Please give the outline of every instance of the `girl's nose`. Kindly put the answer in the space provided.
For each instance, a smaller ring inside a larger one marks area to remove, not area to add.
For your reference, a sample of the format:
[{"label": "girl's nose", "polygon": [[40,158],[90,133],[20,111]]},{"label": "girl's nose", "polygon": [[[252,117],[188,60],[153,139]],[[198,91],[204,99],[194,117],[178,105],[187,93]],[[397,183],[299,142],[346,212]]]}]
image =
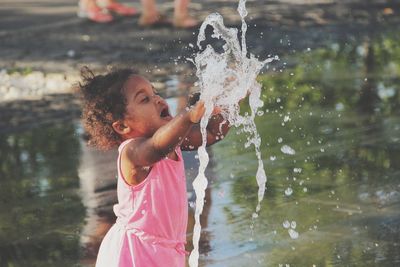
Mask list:
[{"label": "girl's nose", "polygon": [[157,104],[162,103],[164,100],[162,97],[156,94],[154,95],[153,95]]}]

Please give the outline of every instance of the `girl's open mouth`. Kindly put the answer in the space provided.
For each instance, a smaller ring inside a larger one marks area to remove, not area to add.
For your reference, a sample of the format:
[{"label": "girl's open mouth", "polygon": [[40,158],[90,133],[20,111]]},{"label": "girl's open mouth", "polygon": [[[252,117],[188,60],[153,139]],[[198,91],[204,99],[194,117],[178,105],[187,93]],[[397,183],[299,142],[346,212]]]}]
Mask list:
[{"label": "girl's open mouth", "polygon": [[162,109],[160,115],[161,118],[166,119],[171,119],[172,117],[169,112],[169,111],[168,107],[166,107]]}]

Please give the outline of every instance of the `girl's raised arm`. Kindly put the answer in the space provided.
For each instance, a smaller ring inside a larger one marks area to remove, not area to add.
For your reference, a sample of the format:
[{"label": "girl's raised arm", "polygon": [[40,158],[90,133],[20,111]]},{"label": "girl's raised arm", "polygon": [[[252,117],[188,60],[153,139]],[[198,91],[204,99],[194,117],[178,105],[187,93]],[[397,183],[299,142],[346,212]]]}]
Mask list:
[{"label": "girl's raised arm", "polygon": [[129,143],[125,148],[123,152],[132,163],[135,166],[150,166],[167,156],[171,152],[183,141],[192,128],[194,124],[199,122],[205,111],[204,102],[200,101],[188,111],[186,110],[179,114],[168,123],[157,130],[151,138],[137,138]]},{"label": "girl's raised arm", "polygon": [[[225,137],[229,130],[230,126],[229,122],[225,120],[220,114],[216,114],[211,117],[208,123],[207,129],[207,147],[221,140]],[[186,151],[198,149],[197,148],[202,145],[202,137],[199,124],[197,124],[192,127],[187,135],[183,141],[181,145],[181,149]]]}]

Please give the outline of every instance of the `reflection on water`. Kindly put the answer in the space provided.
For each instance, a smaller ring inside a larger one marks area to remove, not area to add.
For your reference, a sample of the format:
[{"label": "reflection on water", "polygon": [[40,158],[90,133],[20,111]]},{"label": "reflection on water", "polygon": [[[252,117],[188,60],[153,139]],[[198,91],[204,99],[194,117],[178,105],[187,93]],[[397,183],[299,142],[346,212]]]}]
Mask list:
[{"label": "reflection on water", "polygon": [[[203,266],[396,266],[400,264],[400,159],[400,119],[398,111],[399,99],[400,50],[396,44],[400,38],[396,33],[356,42],[333,44],[329,47],[307,51],[288,58],[293,64],[288,68],[284,60],[282,72],[278,67],[274,73],[260,78],[264,85],[264,115],[258,118],[257,125],[263,140],[263,155],[269,180],[261,214],[252,227],[251,215],[257,200],[257,184],[252,174],[256,169],[256,161],[251,152],[243,148],[245,137],[239,132],[230,134],[224,142],[214,147],[217,181],[213,187],[213,204],[209,218],[209,231],[211,235],[211,251],[208,256],[203,258]],[[295,153],[288,153],[288,148],[294,149]]]},{"label": "reflection on water", "polygon": [[[254,176],[258,164],[252,151],[243,147],[246,137],[237,130],[232,130],[227,139],[211,148],[213,163],[209,169],[210,184],[203,221],[200,266],[400,266],[400,144],[399,87],[400,61],[399,34],[395,33],[376,34],[361,40],[351,39],[325,47],[290,54],[260,79],[264,86],[264,112],[256,121],[262,140],[262,152],[268,177],[267,190],[259,218],[252,223],[251,216],[257,202],[257,186]],[[0,266],[92,266],[102,237],[114,221],[112,206],[115,201],[115,151],[101,153],[86,147],[79,126],[74,122],[67,122],[60,125],[48,126],[0,136]],[[193,154],[185,153],[189,198],[193,202],[190,180],[196,176],[198,161]],[[169,98],[168,103],[175,109],[180,109],[187,104],[181,98]],[[172,80],[166,87],[178,86]],[[193,226],[190,220],[188,240]]]},{"label": "reflection on water", "polygon": [[[260,261],[260,266],[278,266],[278,264],[289,264],[293,266],[328,266],[332,265],[343,266],[393,266],[400,261],[400,189],[399,168],[400,148],[398,140],[400,136],[400,117],[373,118],[373,122],[362,115],[356,113],[312,109],[314,113],[300,111],[292,112],[290,122],[282,126],[284,118],[275,113],[266,115],[259,122],[264,142],[264,155],[270,156],[265,165],[269,175],[268,189],[261,214],[252,231],[250,217],[257,198],[257,186],[252,175],[256,166],[250,152],[240,146],[240,135],[230,134],[228,141],[214,149],[217,168],[218,184],[214,185],[214,203],[221,202],[212,206],[215,210],[209,216],[210,220],[216,220],[215,229],[207,229],[216,235],[212,238],[218,243],[211,242],[212,252],[207,261],[215,261],[219,264],[206,266],[245,266],[256,259]],[[283,154],[280,149],[285,143],[297,152],[293,155]],[[289,231],[290,228],[300,233],[298,239],[291,239]],[[227,232],[232,243],[228,245],[219,244],[221,238],[227,238]],[[224,225],[224,233],[221,237],[221,212],[228,223]],[[285,221],[296,222],[290,226],[285,225]],[[284,192],[290,187],[294,193]],[[233,163],[234,168],[224,167]],[[224,257],[224,250],[227,250],[228,257]]]},{"label": "reflection on water", "polygon": [[75,135],[75,126],[71,123],[43,128],[39,128],[24,132],[0,136],[0,229],[0,266],[73,266],[80,254],[79,238],[85,212],[84,207],[77,193],[79,186],[79,179],[77,171],[80,153],[79,141]]}]

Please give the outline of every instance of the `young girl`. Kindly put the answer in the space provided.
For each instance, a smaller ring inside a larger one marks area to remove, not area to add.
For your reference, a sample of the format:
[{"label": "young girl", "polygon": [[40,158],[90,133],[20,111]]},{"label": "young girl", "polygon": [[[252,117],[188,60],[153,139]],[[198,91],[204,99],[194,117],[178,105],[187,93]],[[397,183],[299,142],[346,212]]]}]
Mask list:
[{"label": "young girl", "polygon": [[[105,75],[96,76],[87,68],[82,71],[83,83],[79,85],[83,98],[83,118],[85,127],[89,135],[91,143],[102,149],[107,149],[118,145],[119,156],[117,161],[118,175],[117,189],[118,203],[114,207],[117,220],[102,241],[96,263],[96,267],[185,267],[185,250],[188,209],[184,168],[181,150],[194,150],[202,144],[199,122],[205,111],[204,103],[201,101],[172,118],[166,101],[157,94],[150,82],[130,69],[117,70]],[[215,109],[207,130],[207,144],[212,144],[222,139],[229,130],[229,126]]]}]

